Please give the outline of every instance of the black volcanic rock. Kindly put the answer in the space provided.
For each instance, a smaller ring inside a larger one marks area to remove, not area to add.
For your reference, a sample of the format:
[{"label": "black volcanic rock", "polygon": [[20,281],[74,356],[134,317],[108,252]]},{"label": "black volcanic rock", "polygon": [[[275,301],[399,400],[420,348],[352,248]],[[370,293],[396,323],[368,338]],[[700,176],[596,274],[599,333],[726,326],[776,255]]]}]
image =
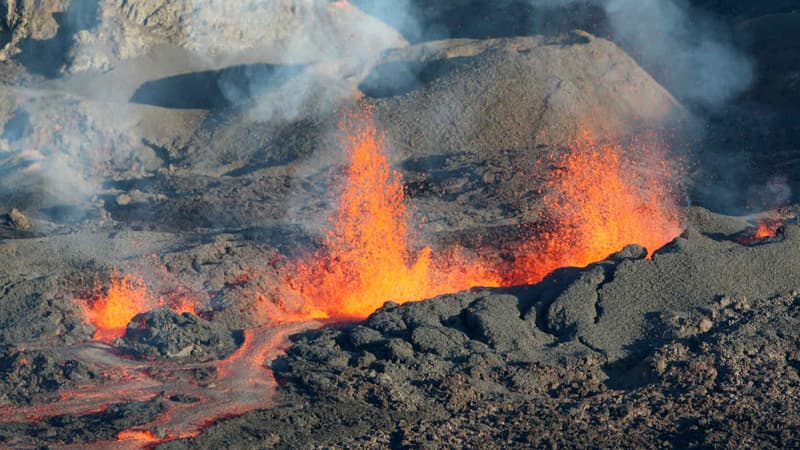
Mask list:
[{"label": "black volcanic rock", "polygon": [[53,352],[36,350],[24,351],[8,348],[0,348],[0,405],[7,404],[29,404],[35,396],[54,392],[63,387],[70,385],[90,382],[100,377],[84,363],[76,360],[63,361]]},{"label": "black volcanic rock", "polygon": [[[797,255],[800,242],[800,226],[787,225],[784,240],[750,247],[725,239],[710,239],[703,229],[692,228],[670,245],[658,251],[652,260],[644,260],[641,247],[631,246],[607,260],[582,269],[559,269],[537,285],[513,289],[475,290],[397,306],[391,303],[374,313],[362,324],[340,330],[327,330],[301,335],[275,370],[313,397],[334,399],[357,398],[377,406],[390,405],[401,410],[420,408],[420,399],[459,394],[446,387],[454,378],[463,377],[475,399],[487,399],[502,391],[527,395],[546,391],[562,383],[561,376],[584,377],[611,385],[629,385],[633,379],[643,382],[645,374],[632,375],[632,367],[660,346],[678,340],[695,338],[716,328],[721,316],[732,314],[725,309],[748,309],[752,299],[765,299],[796,289],[800,273],[795,265],[784,263],[788,255]],[[703,227],[709,231],[723,226],[708,213]],[[698,216],[703,210],[693,210],[691,215]]]},{"label": "black volcanic rock", "polygon": [[136,315],[129,324],[123,337],[114,344],[126,352],[148,359],[165,359],[203,361],[223,358],[233,353],[241,342],[237,342],[235,334],[221,325],[207,321],[190,313],[179,314],[166,307]]},{"label": "black volcanic rock", "polygon": [[44,448],[48,448],[44,443],[54,444],[62,447],[66,444],[76,444],[115,440],[120,432],[135,426],[149,423],[156,419],[165,409],[166,402],[162,395],[158,395],[148,401],[112,404],[102,411],[81,416],[63,415],[51,417],[34,422],[12,422],[0,424],[0,442],[11,447],[25,447],[34,439],[42,443]]},{"label": "black volcanic rock", "polygon": [[[662,330],[665,341],[636,358],[605,365],[596,352],[551,363],[543,361],[525,363],[508,361],[484,349],[472,349],[470,356],[449,366],[438,355],[418,353],[410,363],[378,359],[365,369],[328,369],[318,365],[298,365],[301,354],[289,350],[289,364],[307,380],[327,380],[328,394],[298,405],[298,398],[307,398],[308,385],[301,387],[289,406],[249,414],[211,427],[194,441],[172,442],[164,448],[215,448],[233,439],[257,438],[257,430],[268,430],[277,448],[304,447],[447,447],[447,442],[470,448],[647,448],[654,444],[669,448],[736,448],[758,441],[759,448],[795,448],[798,444],[798,396],[790,395],[800,384],[797,368],[800,360],[797,342],[800,319],[800,298],[796,292],[758,299],[729,296],[708,303],[704,310],[674,320],[663,316]],[[307,355],[309,342],[336,353],[336,335],[325,333],[298,340]],[[354,328],[345,333],[365,333]]]},{"label": "black volcanic rock", "polygon": [[287,381],[289,406],[249,414],[209,429],[194,442],[173,442],[166,448],[213,448],[229,440],[258,435],[252,429],[269,430],[276,447],[319,446],[345,447],[420,446],[440,447],[448,443],[479,448],[602,447],[638,448],[659,445],[692,448],[738,447],[756,441],[768,448],[795,447],[798,443],[797,396],[785,395],[800,386],[798,375],[798,269],[791,262],[798,253],[800,227],[788,223],[784,240],[744,246],[733,239],[740,221],[695,208],[687,212],[694,220],[686,233],[646,261],[640,248],[632,247],[588,268],[560,269],[538,285],[514,289],[476,290],[398,306],[390,303],[357,326],[303,333],[293,338],[294,345],[272,365],[279,379]]}]

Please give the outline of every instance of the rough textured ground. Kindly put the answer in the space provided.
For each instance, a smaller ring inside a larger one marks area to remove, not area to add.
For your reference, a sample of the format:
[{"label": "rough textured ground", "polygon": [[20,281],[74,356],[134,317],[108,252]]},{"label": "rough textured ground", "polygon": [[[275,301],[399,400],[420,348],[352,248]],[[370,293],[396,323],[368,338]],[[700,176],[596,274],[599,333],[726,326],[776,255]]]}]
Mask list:
[{"label": "rough textured ground", "polygon": [[[276,372],[287,381],[286,405],[266,412],[254,412],[211,428],[194,443],[168,443],[166,449],[197,445],[211,447],[242,441],[283,448],[298,446],[435,447],[623,447],[662,446],[674,448],[761,446],[773,449],[797,446],[798,406],[793,396],[800,384],[796,358],[798,306],[795,269],[774,254],[796,254],[798,226],[789,224],[781,241],[753,247],[708,238],[715,232],[693,229],[647,262],[630,252],[586,269],[560,271],[540,285],[510,290],[470,292],[399,306],[389,304],[361,324],[298,335],[287,356],[272,363]],[[725,281],[721,284],[692,281],[700,273]],[[693,211],[702,222],[712,216],[701,210]],[[733,225],[717,218],[713,227]],[[749,271],[745,259],[759,266]]]},{"label": "rough textured ground", "polygon": [[119,349],[138,358],[201,361],[225,358],[235,351],[238,346],[233,333],[220,324],[209,322],[190,313],[178,314],[168,308],[161,308],[134,316],[121,339],[114,344]]},{"label": "rough textured ground", "polygon": [[[265,312],[253,293],[280,294],[279,272],[294,256],[318,247],[332,202],[327,192],[342,159],[336,133],[338,110],[359,102],[372,108],[378,128],[386,132],[392,164],[402,171],[414,218],[427,218],[419,233],[434,247],[458,241],[499,253],[540,216],[545,157],[559,154],[580,126],[603,138],[629,139],[643,129],[658,129],[679,160],[691,159],[688,199],[710,208],[686,207],[686,232],[648,260],[635,244],[587,268],[561,268],[537,285],[463,292],[403,305],[388,304],[360,323],[338,324],[293,335],[285,356],[267,361],[280,385],[271,409],[252,411],[211,424],[198,437],[164,443],[163,448],[479,448],[538,447],[790,448],[799,446],[800,238],[797,206],[779,210],[786,223],[775,238],[742,244],[755,218],[718,215],[710,209],[741,214],[796,204],[798,157],[796,15],[790,3],[695,2],[720,15],[756,63],[758,75],[751,89],[719,111],[681,104],[614,41],[601,9],[592,4],[534,7],[528,1],[416,3],[424,28],[375,13],[386,25],[341,2],[283,1],[260,15],[246,14],[254,4],[209,1],[194,10],[191,2],[0,1],[0,124],[0,445],[55,446],[113,442],[125,429],[152,423],[177,405],[191,405],[199,399],[165,392],[146,401],[120,402],[103,409],[25,421],[7,419],[10,410],[66,401],[64,392],[114,385],[96,360],[82,360],[93,333],[80,303],[119,272],[137,272],[160,297],[187,296],[194,300],[199,317],[157,310],[136,317],[115,349],[130,365],[185,364],[194,387],[213,386],[220,374],[209,365],[247,348],[246,331],[265,325]],[[152,370],[151,377],[167,384],[176,372]]]}]

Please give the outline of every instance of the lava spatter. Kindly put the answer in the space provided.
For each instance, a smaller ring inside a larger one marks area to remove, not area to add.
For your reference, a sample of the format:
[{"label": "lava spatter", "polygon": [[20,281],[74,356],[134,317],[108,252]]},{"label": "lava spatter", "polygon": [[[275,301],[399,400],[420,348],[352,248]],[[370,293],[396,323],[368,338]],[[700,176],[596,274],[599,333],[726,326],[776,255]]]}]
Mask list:
[{"label": "lava spatter", "polygon": [[675,194],[677,181],[672,174],[662,149],[653,137],[631,143],[632,148],[624,148],[620,143],[599,141],[587,131],[581,131],[565,152],[551,158],[553,168],[549,180],[545,183],[543,201],[547,216],[528,240],[520,244],[513,265],[505,270],[504,279],[508,285],[539,282],[547,274],[560,267],[582,267],[605,258],[629,244],[640,244],[649,251],[649,255],[678,236],[682,229],[682,216]]},{"label": "lava spatter", "polygon": [[783,221],[776,219],[765,219],[758,222],[754,231],[753,236],[756,239],[765,239],[772,238],[776,237],[778,231],[783,225]]},{"label": "lava spatter", "polygon": [[735,240],[739,243],[745,245],[753,245],[772,240],[778,237],[782,228],[785,224],[784,220],[774,216],[760,218],[756,221],[755,225],[743,231]]},{"label": "lava spatter", "polygon": [[454,251],[439,255],[433,253],[432,248],[420,246],[415,240],[415,233],[409,226],[409,217],[401,175],[390,166],[385,153],[386,144],[383,136],[376,131],[368,111],[344,115],[340,123],[343,145],[346,151],[346,166],[343,179],[336,189],[337,201],[336,210],[329,219],[330,230],[324,240],[322,250],[294,265],[288,279],[290,286],[311,304],[333,318],[364,318],[388,301],[403,302],[428,298],[477,286],[499,286],[499,278],[484,266]]},{"label": "lava spatter", "polygon": [[[166,431],[166,440],[194,435],[215,420],[269,405],[275,382],[263,361],[281,351],[287,334],[320,325],[303,321],[327,318],[341,320],[364,318],[387,301],[403,302],[428,298],[477,286],[506,286],[537,282],[558,267],[587,265],[636,242],[653,251],[680,234],[682,217],[672,194],[673,179],[657,148],[646,145],[632,150],[644,155],[634,162],[625,156],[630,154],[621,144],[600,142],[585,133],[550,162],[554,169],[542,195],[547,217],[529,238],[516,244],[512,265],[468,255],[456,248],[437,251],[421,244],[410,218],[401,176],[387,161],[385,138],[375,129],[368,111],[345,115],[340,124],[345,158],[344,174],[334,190],[336,205],[320,250],[282,268],[285,285],[276,288],[274,301],[264,293],[253,293],[263,303],[274,306],[263,310],[270,320],[265,327],[245,330],[243,347],[224,360],[192,365],[158,362],[137,363],[110,356],[96,346],[77,347],[75,358],[104,366],[117,376],[105,385],[65,392],[58,407],[43,405],[25,411],[43,417],[101,409],[113,400],[139,401],[150,400],[164,391],[196,397],[195,404],[174,404],[152,424],[119,434],[120,441],[148,442],[156,438],[147,430],[157,425]],[[95,339],[108,341],[122,334],[129,320],[136,314],[164,304],[165,300],[148,292],[140,276],[114,276],[107,291],[88,302],[88,316],[98,329]],[[179,372],[213,368],[216,374],[213,386],[201,386],[178,377],[161,380],[148,375],[149,370]],[[170,304],[174,308],[182,309],[188,305]],[[249,277],[236,280],[247,283]]]},{"label": "lava spatter", "polygon": [[167,300],[161,297],[154,296],[148,289],[142,277],[134,274],[121,275],[115,272],[111,276],[109,287],[104,293],[100,289],[89,299],[81,302],[85,304],[87,318],[96,328],[94,339],[101,341],[110,341],[123,335],[130,320],[139,313],[145,312],[161,306],[168,306],[178,312],[196,312],[192,300],[177,296],[173,296]]}]

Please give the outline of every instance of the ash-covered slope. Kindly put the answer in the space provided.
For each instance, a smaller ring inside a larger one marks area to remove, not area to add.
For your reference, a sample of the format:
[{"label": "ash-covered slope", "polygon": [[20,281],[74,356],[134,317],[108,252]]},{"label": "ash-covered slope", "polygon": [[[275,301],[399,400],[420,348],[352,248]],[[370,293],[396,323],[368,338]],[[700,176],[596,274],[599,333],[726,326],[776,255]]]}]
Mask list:
[{"label": "ash-covered slope", "polygon": [[577,31],[550,38],[540,36],[482,40],[461,39],[428,43],[388,51],[382,61],[360,85],[360,89],[376,107],[376,116],[393,139],[412,155],[418,156],[450,151],[467,151],[486,155],[502,150],[534,150],[537,146],[563,143],[585,131],[599,138],[626,136],[646,128],[667,128],[688,117],[687,113],[677,101],[621,49],[611,42],[584,32]]},{"label": "ash-covered slope", "polygon": [[[337,128],[338,106],[353,104],[337,95],[360,84],[361,76],[337,72],[322,77],[323,67],[291,70],[283,65],[272,71],[226,69],[194,72],[176,80],[170,63],[180,59],[153,56],[153,60],[130,63],[107,73],[93,72],[29,89],[7,88],[1,116],[7,121],[0,181],[0,209],[17,208],[34,219],[59,223],[85,218],[104,226],[119,223],[156,230],[269,226],[284,218],[287,204],[302,205],[302,211],[288,210],[288,220],[307,223],[324,214],[318,200],[323,197],[329,167],[341,159]],[[626,136],[643,128],[664,128],[687,115],[681,106],[614,43],[579,32],[558,38],[529,37],[483,41],[457,40],[436,42],[388,53],[360,85],[366,95],[361,101],[374,107],[378,127],[386,132],[394,159],[404,163],[411,194],[421,200],[420,212],[433,218],[438,231],[503,223],[535,208],[536,196],[522,196],[541,175],[540,156],[584,129],[593,132],[596,138]],[[227,103],[219,83],[226,81],[243,87],[264,84],[241,103]],[[266,120],[259,105],[298,106],[296,111],[276,113]],[[151,92],[152,104],[127,103],[136,92]],[[294,87],[322,93],[323,102],[315,95],[294,97]],[[197,90],[198,78],[215,88]]]},{"label": "ash-covered slope", "polygon": [[[669,129],[688,117],[688,112],[663,88],[614,43],[583,32],[574,32],[552,38],[536,37],[478,40],[460,39],[439,41],[386,51],[358,86],[365,103],[374,107],[377,124],[395,145],[395,152],[406,157],[430,157],[457,152],[469,152],[489,158],[509,151],[535,153],[536,146],[562,144],[582,132],[591,132],[597,139],[622,137],[647,129]],[[336,143],[319,132],[335,128],[338,115],[303,111],[293,125],[272,129],[252,117],[228,118],[206,132],[198,133],[185,152],[185,164],[197,167],[219,163],[220,157],[247,159],[257,155],[268,163],[272,152],[278,153],[291,135],[293,149],[300,155],[310,154],[314,150],[325,152]],[[252,142],[267,131],[283,139],[277,141],[233,148],[238,142]],[[288,157],[276,154],[278,163]]]}]

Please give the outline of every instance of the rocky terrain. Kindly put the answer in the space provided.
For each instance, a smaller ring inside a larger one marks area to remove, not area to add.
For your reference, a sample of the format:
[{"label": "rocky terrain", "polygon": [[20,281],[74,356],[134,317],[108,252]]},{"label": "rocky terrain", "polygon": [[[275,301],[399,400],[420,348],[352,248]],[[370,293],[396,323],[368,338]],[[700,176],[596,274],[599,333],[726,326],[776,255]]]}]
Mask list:
[{"label": "rocky terrain", "polygon": [[[800,66],[794,41],[798,7],[789,1],[757,6],[747,2],[679,1],[654,31],[680,42],[669,52],[641,45],[612,2],[405,2],[390,9],[383,0],[120,1],[0,0],[0,364],[0,446],[26,448],[78,446],[133,448],[598,448],[792,448],[800,445],[799,264],[797,83]],[[649,160],[636,144],[653,136],[668,152],[662,165],[624,172],[626,179],[637,179],[636,171],[668,173],[681,231],[660,250],[626,242],[586,267],[561,267],[534,284],[468,290],[401,304],[391,301],[365,318],[323,317],[307,313],[284,279],[296,260],[324,248],[346,157],[342,147],[341,112],[355,107],[370,113],[402,182],[418,246],[443,250],[454,246],[512,268],[525,241],[556,217],[548,196],[561,156],[584,137],[627,147],[635,169]],[[90,318],[117,287],[149,307],[133,313],[113,339],[99,339],[103,324]],[[685,74],[688,59],[711,72]],[[696,35],[689,48],[676,28]],[[683,21],[712,24],[700,31]]]}]

